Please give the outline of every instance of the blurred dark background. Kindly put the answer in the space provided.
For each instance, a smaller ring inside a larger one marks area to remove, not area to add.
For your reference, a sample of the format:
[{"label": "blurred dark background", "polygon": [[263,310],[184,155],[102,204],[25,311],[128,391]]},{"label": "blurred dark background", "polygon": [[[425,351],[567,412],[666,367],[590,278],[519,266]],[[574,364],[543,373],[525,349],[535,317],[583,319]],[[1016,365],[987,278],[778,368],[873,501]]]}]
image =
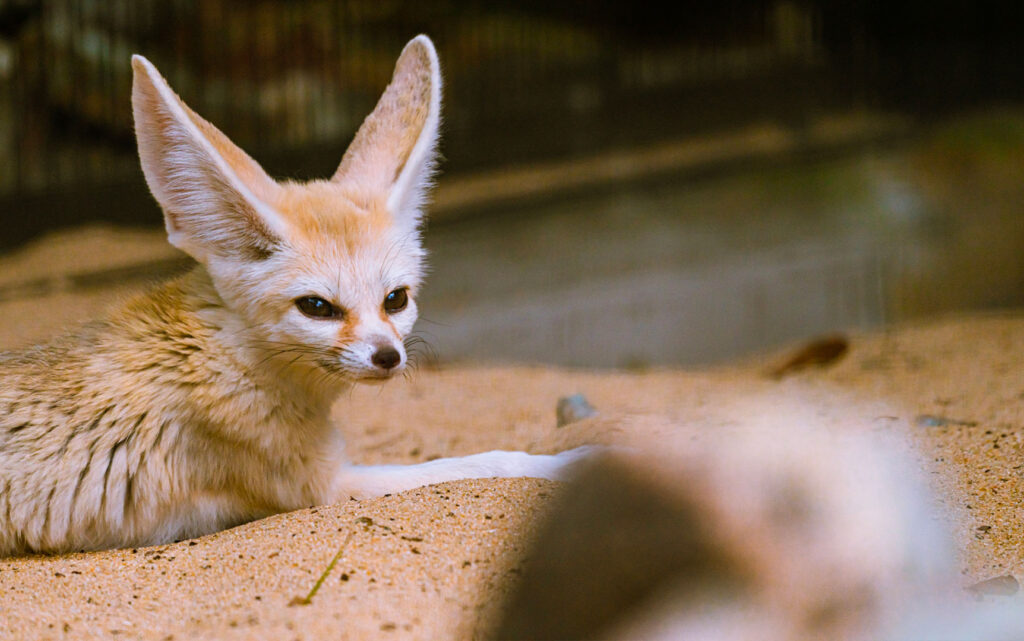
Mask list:
[{"label": "blurred dark background", "polygon": [[[175,270],[180,258],[143,256],[113,267],[72,256],[66,274],[53,272],[67,253],[98,251],[87,243],[40,241],[49,232],[101,225],[159,230],[162,218],[145,188],[135,155],[130,108],[130,54],[150,57],[183,98],[280,178],[329,176],[359,124],[377,101],[405,41],[426,32],[437,44],[445,76],[444,162],[428,239],[435,266],[420,328],[444,359],[511,359],[629,367],[713,361],[819,332],[870,327],[947,312],[1016,308],[1024,304],[1024,123],[1023,10],[1016,2],[699,0],[660,6],[602,0],[396,2],[388,0],[0,0],[0,248],[11,253],[0,276],[0,306],[40,294],[120,284]],[[43,272],[23,271],[17,257],[48,266]]]}]

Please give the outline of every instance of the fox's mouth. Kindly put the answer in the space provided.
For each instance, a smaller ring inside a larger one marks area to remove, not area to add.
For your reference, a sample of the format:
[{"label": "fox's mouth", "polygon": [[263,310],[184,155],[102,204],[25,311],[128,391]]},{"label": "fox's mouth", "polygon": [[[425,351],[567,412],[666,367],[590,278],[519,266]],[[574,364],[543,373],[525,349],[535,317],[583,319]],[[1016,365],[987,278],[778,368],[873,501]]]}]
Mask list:
[{"label": "fox's mouth", "polygon": [[366,384],[382,384],[395,377],[398,372],[394,369],[386,371],[366,374],[354,379],[356,382]]},{"label": "fox's mouth", "polygon": [[405,369],[404,364],[390,369],[372,368],[362,368],[354,369],[344,367],[337,363],[326,359],[316,359],[317,364],[328,373],[349,382],[369,384],[381,384],[393,378]]}]

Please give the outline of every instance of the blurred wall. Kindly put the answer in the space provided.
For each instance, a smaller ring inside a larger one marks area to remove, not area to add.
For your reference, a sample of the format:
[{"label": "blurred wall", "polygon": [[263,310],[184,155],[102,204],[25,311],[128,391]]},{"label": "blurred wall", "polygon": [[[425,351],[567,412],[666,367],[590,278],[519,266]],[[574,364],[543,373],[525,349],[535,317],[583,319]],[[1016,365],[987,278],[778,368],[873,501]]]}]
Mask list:
[{"label": "blurred wall", "polygon": [[305,177],[327,173],[386,83],[398,51],[413,34],[428,32],[438,44],[446,76],[445,150],[451,172],[557,157],[726,127],[771,115],[795,119],[829,101],[847,105],[857,97],[829,66],[823,10],[814,3],[793,1],[680,3],[656,12],[643,12],[621,2],[397,2],[393,0],[251,0],[0,0],[0,75],[5,86],[0,107],[0,211],[12,224],[1,241],[10,246],[46,227],[98,218],[125,221],[154,219],[151,209],[86,207],[75,213],[49,214],[45,201],[39,204],[40,218],[11,217],[12,196],[53,197],[55,190],[82,190],[94,185],[140,185],[133,149],[130,103],[130,54],[139,52],[150,58],[191,105],[280,175]]},{"label": "blurred wall", "polygon": [[[696,0],[653,10],[610,0],[517,1],[269,0],[0,0],[0,248],[12,251],[47,232],[101,222],[150,228],[157,244],[161,219],[137,168],[130,111],[130,53],[149,56],[187,102],[255,156],[274,176],[303,178],[327,175],[387,82],[401,46],[416,33],[429,33],[438,46],[446,78],[442,173],[427,237],[434,268],[419,329],[444,359],[535,360],[581,365],[638,366],[712,361],[821,332],[882,325],[939,313],[1024,306],[1024,242],[1020,203],[1024,201],[1024,67],[1021,61],[1022,10],[1014,3],[853,0]],[[185,265],[161,256],[159,261],[80,274],[0,278],[0,304],[24,305],[34,293],[117,279],[138,283]],[[60,252],[90,251],[66,241]]]}]

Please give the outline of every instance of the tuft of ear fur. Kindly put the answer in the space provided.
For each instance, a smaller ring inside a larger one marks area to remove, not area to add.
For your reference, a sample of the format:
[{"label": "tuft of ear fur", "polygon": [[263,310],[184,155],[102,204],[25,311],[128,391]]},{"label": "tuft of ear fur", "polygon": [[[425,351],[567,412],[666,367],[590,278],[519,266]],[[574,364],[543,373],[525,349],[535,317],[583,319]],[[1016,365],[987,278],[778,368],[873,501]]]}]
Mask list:
[{"label": "tuft of ear fur", "polygon": [[362,124],[332,179],[350,185],[360,191],[386,195],[386,207],[400,226],[414,227],[418,224],[436,163],[440,115],[441,78],[438,57],[432,42],[426,35],[419,35],[407,44],[398,59],[392,79],[372,113]]},{"label": "tuft of ear fur", "polygon": [[150,190],[164,211],[169,241],[203,263],[216,256],[251,260],[266,257],[283,241],[286,230],[286,223],[268,204],[278,186],[261,167],[212,125],[193,112],[171,89],[153,65],[142,56],[134,55],[132,61],[134,78],[132,100],[138,148],[142,167]]}]

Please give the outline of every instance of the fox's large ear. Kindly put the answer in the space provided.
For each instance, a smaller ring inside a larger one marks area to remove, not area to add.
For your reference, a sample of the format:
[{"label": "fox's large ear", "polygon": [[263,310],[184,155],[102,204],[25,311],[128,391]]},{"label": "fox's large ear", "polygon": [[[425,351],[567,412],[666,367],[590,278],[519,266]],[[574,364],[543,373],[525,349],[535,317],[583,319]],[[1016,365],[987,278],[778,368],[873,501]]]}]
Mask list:
[{"label": "fox's large ear", "polygon": [[419,221],[436,162],[436,152],[440,118],[441,78],[437,55],[433,44],[427,36],[420,35],[408,43],[398,59],[392,79],[371,115],[362,124],[333,178],[374,194],[386,194],[386,206],[398,224],[414,227]]},{"label": "fox's large ear", "polygon": [[258,165],[216,128],[189,109],[170,88],[153,65],[143,57],[137,55],[132,58],[134,77],[132,98],[136,135],[141,163],[149,188],[163,209],[170,242],[205,264],[212,255],[246,259],[266,257],[280,244],[286,231],[285,222],[268,204],[278,186]]}]

